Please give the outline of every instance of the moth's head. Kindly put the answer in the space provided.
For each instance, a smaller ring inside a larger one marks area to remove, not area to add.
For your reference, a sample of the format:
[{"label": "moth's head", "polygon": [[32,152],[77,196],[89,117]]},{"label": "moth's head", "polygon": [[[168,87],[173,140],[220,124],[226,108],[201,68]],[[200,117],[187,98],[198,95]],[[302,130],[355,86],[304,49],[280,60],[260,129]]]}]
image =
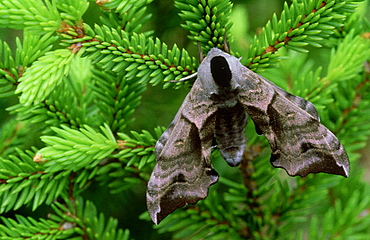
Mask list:
[{"label": "moth's head", "polygon": [[210,94],[214,94],[218,95],[220,91],[232,91],[239,87],[238,81],[234,79],[241,76],[241,68],[242,66],[239,59],[220,50],[216,48],[212,48],[209,52],[206,57],[200,65],[198,69],[198,78],[204,90]]}]

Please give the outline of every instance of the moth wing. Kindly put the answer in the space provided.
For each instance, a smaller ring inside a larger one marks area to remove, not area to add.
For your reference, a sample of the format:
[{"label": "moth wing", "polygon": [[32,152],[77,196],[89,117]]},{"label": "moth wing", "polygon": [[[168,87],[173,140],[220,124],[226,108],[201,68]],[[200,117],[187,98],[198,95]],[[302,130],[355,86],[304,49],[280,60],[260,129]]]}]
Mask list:
[{"label": "moth wing", "polygon": [[198,200],[206,198],[208,194],[208,188],[218,180],[218,174],[212,167],[210,159],[210,153],[214,131],[215,113],[216,109],[204,94],[196,82],[184,101],[174,120],[160,138],[156,145],[156,154],[157,162],[148,183],[147,200],[148,211],[154,223],[158,224],[161,220],[178,208],[190,204],[195,204]]},{"label": "moth wing", "polygon": [[300,97],[287,92],[281,88],[277,86],[273,83],[265,78],[258,76],[261,78],[268,84],[278,93],[292,102],[303,110],[310,114],[313,117],[318,120],[319,120],[318,112],[312,103]]},{"label": "moth wing", "polygon": [[341,175],[347,177],[349,174],[349,163],[347,154],[339,141],[332,132],[319,122],[317,112],[312,103],[286,92],[269,81],[242,66],[242,76],[238,81],[241,87],[240,100],[245,107],[247,112],[257,126],[269,141],[272,151],[270,160],[273,166],[285,169],[289,175],[294,176],[298,175],[305,176],[310,173],[315,173],[322,172]]}]

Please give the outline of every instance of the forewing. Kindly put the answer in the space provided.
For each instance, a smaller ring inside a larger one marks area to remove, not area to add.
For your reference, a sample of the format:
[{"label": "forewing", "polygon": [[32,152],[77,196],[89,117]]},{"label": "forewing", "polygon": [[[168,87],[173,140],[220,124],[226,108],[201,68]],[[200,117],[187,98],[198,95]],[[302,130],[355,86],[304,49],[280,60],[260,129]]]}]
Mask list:
[{"label": "forewing", "polygon": [[301,98],[288,93],[274,85],[262,77],[254,73],[241,65],[242,69],[242,77],[239,82],[241,87],[240,100],[245,107],[247,112],[257,126],[267,138],[272,149],[271,162],[274,167],[284,168],[290,176],[294,176],[298,175],[305,176],[310,173],[324,172],[348,177],[349,171],[349,164],[348,157],[343,147],[333,133],[320,123],[316,110],[311,103]]},{"label": "forewing", "polygon": [[192,89],[184,101],[174,120],[158,141],[156,147],[156,154],[157,162],[149,181],[147,195],[147,203],[148,211],[154,223],[158,224],[161,220],[176,209],[188,204],[194,204],[199,200],[207,197],[209,186],[218,181],[218,176],[211,164],[210,157],[210,152],[214,133],[215,115],[215,109],[209,101],[204,102],[194,101],[203,98],[207,99],[197,84],[195,83]]},{"label": "forewing", "polygon": [[270,81],[260,76],[259,77],[262,78],[262,82],[263,81],[276,91],[279,94],[287,99],[300,108],[308,113],[313,117],[318,120],[319,120],[318,112],[312,103],[298,96],[296,96],[287,92]]}]

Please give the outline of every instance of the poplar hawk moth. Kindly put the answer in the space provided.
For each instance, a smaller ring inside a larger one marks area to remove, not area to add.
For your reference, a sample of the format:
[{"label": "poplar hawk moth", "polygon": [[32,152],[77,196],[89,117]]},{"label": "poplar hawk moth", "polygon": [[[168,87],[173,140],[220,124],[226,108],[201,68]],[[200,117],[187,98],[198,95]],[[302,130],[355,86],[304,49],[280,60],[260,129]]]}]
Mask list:
[{"label": "poplar hawk moth", "polygon": [[322,172],[341,175],[347,177],[349,173],[349,160],[346,152],[336,136],[320,123],[317,111],[311,102],[287,92],[261,76],[253,72],[241,64],[239,59],[213,47],[198,68],[197,79],[182,104],[173,121],[156,143],[156,163],[148,184],[147,197],[147,207],[152,220],[156,225],[169,214],[178,208],[188,204],[194,204],[199,200],[208,197],[208,188],[218,180],[218,175],[212,166],[210,157],[212,144],[215,138],[219,150],[222,156],[230,166],[237,166],[242,160],[246,142],[244,134],[248,116],[252,119],[255,124],[257,132],[267,138],[272,150],[270,161],[275,168],[284,168],[290,176],[305,176],[310,173],[317,173]]}]

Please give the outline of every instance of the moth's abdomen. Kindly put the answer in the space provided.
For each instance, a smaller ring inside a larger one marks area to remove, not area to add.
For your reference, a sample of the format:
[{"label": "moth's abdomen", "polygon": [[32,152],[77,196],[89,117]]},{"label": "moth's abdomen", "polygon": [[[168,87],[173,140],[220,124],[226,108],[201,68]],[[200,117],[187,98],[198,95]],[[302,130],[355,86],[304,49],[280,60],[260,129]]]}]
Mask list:
[{"label": "moth's abdomen", "polygon": [[248,115],[239,102],[235,106],[228,108],[219,108],[217,112],[217,117],[215,131],[215,135],[220,153],[230,166],[235,166],[239,165],[243,157],[243,152],[244,154],[246,140],[245,139],[245,128],[247,121]]}]

